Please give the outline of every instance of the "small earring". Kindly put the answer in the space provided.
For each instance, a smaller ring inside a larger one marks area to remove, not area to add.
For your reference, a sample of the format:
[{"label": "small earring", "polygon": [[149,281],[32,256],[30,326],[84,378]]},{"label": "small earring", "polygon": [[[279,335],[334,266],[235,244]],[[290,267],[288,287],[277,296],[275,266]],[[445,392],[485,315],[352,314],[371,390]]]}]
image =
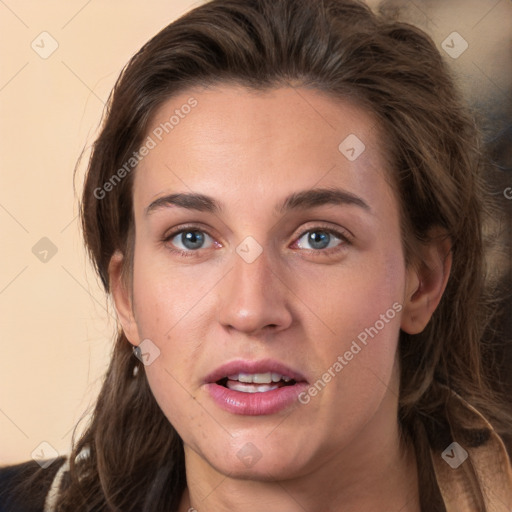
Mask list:
[{"label": "small earring", "polygon": [[138,360],[142,362],[143,361],[142,356],[142,352],[140,346],[134,346],[132,350],[133,350],[133,353]]},{"label": "small earring", "polygon": [[[136,346],[132,348],[134,356],[137,358],[138,361],[142,361],[142,354],[140,346]],[[139,370],[139,364],[140,363],[136,362],[132,374],[134,378],[138,376]]]}]

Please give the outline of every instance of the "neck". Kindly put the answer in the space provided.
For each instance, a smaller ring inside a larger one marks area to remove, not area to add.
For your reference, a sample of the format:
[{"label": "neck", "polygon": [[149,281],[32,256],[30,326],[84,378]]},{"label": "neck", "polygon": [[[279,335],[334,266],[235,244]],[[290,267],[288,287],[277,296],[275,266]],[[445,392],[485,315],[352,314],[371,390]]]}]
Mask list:
[{"label": "neck", "polygon": [[387,473],[371,479],[362,479],[348,487],[341,485],[336,478],[340,471],[319,473],[306,479],[298,479],[294,481],[268,482],[242,481],[229,478],[218,478],[206,485],[202,482],[192,482],[184,493],[179,512],[230,512],[234,510],[243,510],[247,512],[259,512],[263,509],[269,512],[280,512],[284,509],[288,512],[326,512],[359,512],[363,510],[396,510],[402,512],[420,512],[417,479],[410,476],[416,474],[415,460],[413,455],[409,455],[400,461],[400,467],[389,465]]}]

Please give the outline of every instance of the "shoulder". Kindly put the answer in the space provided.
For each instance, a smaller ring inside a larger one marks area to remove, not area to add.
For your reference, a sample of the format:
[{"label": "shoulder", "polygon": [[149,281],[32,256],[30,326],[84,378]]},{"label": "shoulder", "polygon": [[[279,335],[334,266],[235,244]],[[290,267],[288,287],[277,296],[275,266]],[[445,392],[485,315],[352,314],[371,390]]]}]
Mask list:
[{"label": "shoulder", "polygon": [[507,512],[512,511],[512,464],[503,441],[486,418],[475,408],[452,390],[448,404],[451,410],[457,412],[458,424],[450,422],[451,437],[444,447],[431,447],[434,469],[438,485],[448,510],[491,510]]},{"label": "shoulder", "polygon": [[59,457],[44,469],[35,461],[30,461],[8,466],[0,467],[0,512],[43,512],[47,495],[51,487],[57,473],[66,461],[66,457]]}]

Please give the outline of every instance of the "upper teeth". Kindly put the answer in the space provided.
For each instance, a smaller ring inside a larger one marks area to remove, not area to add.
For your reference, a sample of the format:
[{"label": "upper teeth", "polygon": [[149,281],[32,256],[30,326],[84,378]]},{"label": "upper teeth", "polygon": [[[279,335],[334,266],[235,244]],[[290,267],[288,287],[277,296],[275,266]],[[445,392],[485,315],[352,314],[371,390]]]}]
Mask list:
[{"label": "upper teeth", "polygon": [[245,373],[240,373],[227,376],[231,380],[236,380],[240,382],[247,383],[267,384],[273,382],[278,382],[282,380],[285,382],[288,382],[292,380],[290,377],[284,376],[278,373],[272,372],[265,373],[257,373],[253,374]]}]

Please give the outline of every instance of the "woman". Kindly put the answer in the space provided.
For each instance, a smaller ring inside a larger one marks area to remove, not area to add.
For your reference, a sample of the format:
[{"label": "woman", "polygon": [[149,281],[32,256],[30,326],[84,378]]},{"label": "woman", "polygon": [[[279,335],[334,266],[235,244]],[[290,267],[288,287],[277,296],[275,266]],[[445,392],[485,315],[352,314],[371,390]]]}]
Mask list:
[{"label": "woman", "polygon": [[89,163],[81,207],[85,241],[107,292],[113,296],[120,324],[112,360],[90,424],[68,457],[52,465],[51,473],[7,470],[6,511],[25,495],[55,511],[297,511],[301,510],[504,511],[512,508],[512,474],[505,444],[512,420],[492,383],[484,332],[490,311],[484,299],[482,226],[485,194],[481,179],[484,164],[474,126],[432,41],[417,28],[379,18],[357,0],[213,0],[166,27],[134,56],[119,78]]}]

